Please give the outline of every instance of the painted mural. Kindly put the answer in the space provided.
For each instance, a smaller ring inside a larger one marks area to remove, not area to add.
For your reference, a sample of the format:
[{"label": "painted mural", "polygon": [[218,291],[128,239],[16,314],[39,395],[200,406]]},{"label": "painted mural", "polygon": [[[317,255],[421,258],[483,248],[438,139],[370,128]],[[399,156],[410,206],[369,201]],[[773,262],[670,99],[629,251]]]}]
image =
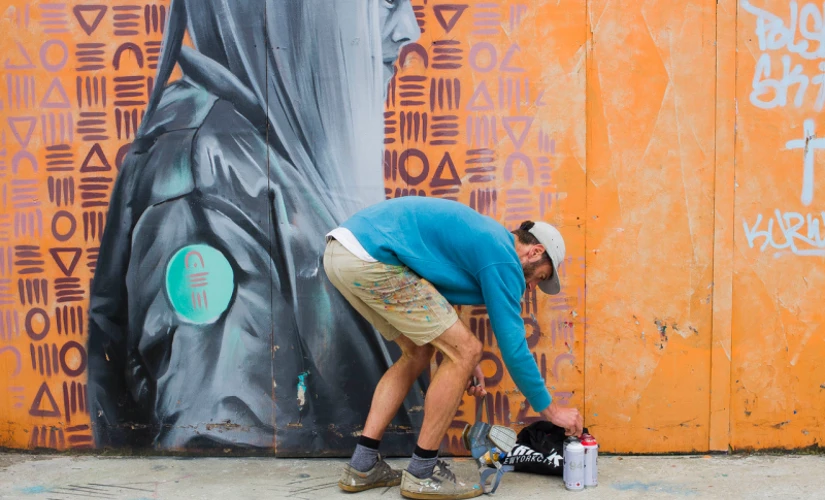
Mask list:
[{"label": "painted mural", "polygon": [[[825,372],[817,362],[825,350],[817,291],[825,284],[819,180],[823,98],[821,35],[825,16],[814,4],[784,0],[523,1],[388,0],[0,0],[0,288],[0,446],[13,448],[174,450],[195,453],[273,453],[280,456],[348,456],[360,433],[375,384],[398,354],[335,291],[320,267],[325,233],[360,208],[394,196],[426,196],[458,200],[512,228],[524,219],[545,220],[561,228],[569,257],[561,266],[562,294],[526,296],[522,308],[530,347],[554,399],[580,408],[604,451],[641,453],[816,446],[824,440]],[[489,420],[518,428],[537,418],[504,369],[484,308],[462,307],[459,314],[483,342]],[[422,415],[426,376],[415,385],[384,439],[385,453],[409,455]],[[477,400],[465,397],[441,450],[461,454],[458,432],[474,418]]]},{"label": "painted mural", "polygon": [[[374,385],[397,354],[334,290],[320,268],[325,234],[360,208],[389,197],[413,195],[459,199],[510,224],[559,213],[560,196],[552,191],[551,165],[562,142],[538,118],[551,101],[537,71],[526,66],[534,20],[524,6],[372,0],[270,2],[253,0],[235,2],[177,0],[170,2],[81,3],[51,4],[10,2],[3,18],[13,37],[7,41],[4,152],[11,151],[12,170],[3,172],[4,217],[11,216],[3,256],[4,367],[10,368],[7,446],[147,448],[199,451],[272,450],[282,455],[349,455],[365,419]],[[553,322],[531,296],[524,310],[542,373],[558,377],[574,363],[572,318]],[[485,339],[491,418],[510,423],[536,418],[519,395],[512,395],[483,309],[461,311],[476,333]],[[409,453],[419,426],[427,377],[415,386],[384,440],[390,453]],[[575,377],[555,389],[556,397],[570,399]],[[527,46],[505,41],[519,31]],[[561,311],[571,299],[564,295],[554,310]],[[460,453],[455,436],[444,446]]]},{"label": "painted mural", "polygon": [[[276,442],[280,453],[298,454],[311,451],[344,452],[367,415],[373,387],[392,361],[385,343],[330,284],[321,266],[326,234],[359,208],[383,199],[381,164],[383,95],[400,48],[420,36],[410,3],[342,1],[263,2],[256,0],[233,2],[228,12],[225,1],[173,1],[151,94],[114,186],[90,296],[88,402],[97,445],[154,445],[162,448],[243,447],[269,448]],[[403,411],[394,425],[412,428],[415,416]],[[184,70],[181,79],[168,81],[176,64]],[[405,410],[423,403],[417,390]],[[411,433],[398,433],[398,443],[411,444]],[[193,47],[182,48],[185,33],[191,37]],[[145,433],[131,430],[136,423]]]}]

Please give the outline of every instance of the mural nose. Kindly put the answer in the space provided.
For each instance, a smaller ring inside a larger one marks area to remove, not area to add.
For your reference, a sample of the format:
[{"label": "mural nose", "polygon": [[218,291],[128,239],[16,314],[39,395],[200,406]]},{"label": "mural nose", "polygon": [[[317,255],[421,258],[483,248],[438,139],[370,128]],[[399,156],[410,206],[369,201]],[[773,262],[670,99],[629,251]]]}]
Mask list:
[{"label": "mural nose", "polygon": [[421,36],[421,31],[418,24],[411,1],[404,0],[393,15],[392,19],[394,26],[392,33],[392,40],[398,44],[398,49],[409,43],[413,43],[419,40]]}]

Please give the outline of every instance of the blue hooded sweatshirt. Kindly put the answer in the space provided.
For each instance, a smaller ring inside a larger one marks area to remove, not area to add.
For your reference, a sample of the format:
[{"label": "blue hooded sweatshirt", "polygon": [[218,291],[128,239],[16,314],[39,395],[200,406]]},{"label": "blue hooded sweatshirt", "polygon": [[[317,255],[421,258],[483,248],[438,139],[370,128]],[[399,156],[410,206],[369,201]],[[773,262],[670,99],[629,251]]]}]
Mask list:
[{"label": "blue hooded sweatshirt", "polygon": [[486,305],[502,359],[515,383],[534,409],[539,412],[550,406],[551,398],[527,344],[524,323],[521,317],[521,303],[526,287],[523,269],[515,249],[514,235],[498,222],[458,202],[424,197],[403,197],[382,202],[358,212],[341,226],[351,231],[368,253],[378,261],[390,265],[404,265],[429,282],[453,305]]}]

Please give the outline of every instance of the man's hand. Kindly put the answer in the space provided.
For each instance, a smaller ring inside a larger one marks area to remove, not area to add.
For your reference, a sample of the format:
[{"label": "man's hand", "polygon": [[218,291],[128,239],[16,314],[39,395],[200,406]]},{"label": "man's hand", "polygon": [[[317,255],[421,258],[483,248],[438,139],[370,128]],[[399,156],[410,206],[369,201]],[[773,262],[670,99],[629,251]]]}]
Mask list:
[{"label": "man's hand", "polygon": [[558,405],[554,402],[546,409],[541,412],[541,416],[545,419],[556,425],[565,429],[567,436],[572,436],[581,437],[583,426],[583,420],[578,410],[574,408],[565,408]]},{"label": "man's hand", "polygon": [[474,369],[472,377],[468,382],[467,387],[467,393],[472,396],[482,397],[487,395],[485,387],[485,381],[484,376],[480,364]]}]

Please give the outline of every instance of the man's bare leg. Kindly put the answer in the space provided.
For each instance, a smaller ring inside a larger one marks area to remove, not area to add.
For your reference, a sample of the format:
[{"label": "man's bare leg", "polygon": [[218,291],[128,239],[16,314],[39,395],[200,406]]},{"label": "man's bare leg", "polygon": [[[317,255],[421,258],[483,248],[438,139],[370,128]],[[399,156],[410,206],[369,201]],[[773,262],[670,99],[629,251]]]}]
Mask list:
[{"label": "man's bare leg", "polygon": [[460,320],[433,341],[432,345],[445,356],[426,393],[424,419],[418,442],[419,447],[426,449],[437,449],[453,420],[461,400],[462,394],[474,369],[480,362],[483,348],[480,342]]},{"label": "man's bare leg", "polygon": [[415,381],[429,366],[435,349],[430,345],[418,346],[402,335],[395,340],[402,350],[402,355],[384,374],[378,384],[374,393],[368,417],[362,435],[372,439],[380,441],[386,429],[397,413]]},{"label": "man's bare leg", "polygon": [[418,346],[404,336],[396,338],[396,342],[402,350],[402,355],[384,374],[378,384],[374,393],[366,424],[350,462],[351,467],[360,472],[366,473],[374,468],[379,460],[379,452],[380,442],[386,429],[397,413],[414,382],[429,365],[435,349],[430,345]]},{"label": "man's bare leg", "polygon": [[444,359],[437,371],[428,389],[425,401],[424,420],[415,452],[407,470],[410,474],[423,479],[431,476],[437,460],[437,453],[441,442],[454,417],[461,400],[461,396],[474,369],[480,361],[482,353],[482,345],[460,320],[431,343],[435,348],[442,352]]}]

